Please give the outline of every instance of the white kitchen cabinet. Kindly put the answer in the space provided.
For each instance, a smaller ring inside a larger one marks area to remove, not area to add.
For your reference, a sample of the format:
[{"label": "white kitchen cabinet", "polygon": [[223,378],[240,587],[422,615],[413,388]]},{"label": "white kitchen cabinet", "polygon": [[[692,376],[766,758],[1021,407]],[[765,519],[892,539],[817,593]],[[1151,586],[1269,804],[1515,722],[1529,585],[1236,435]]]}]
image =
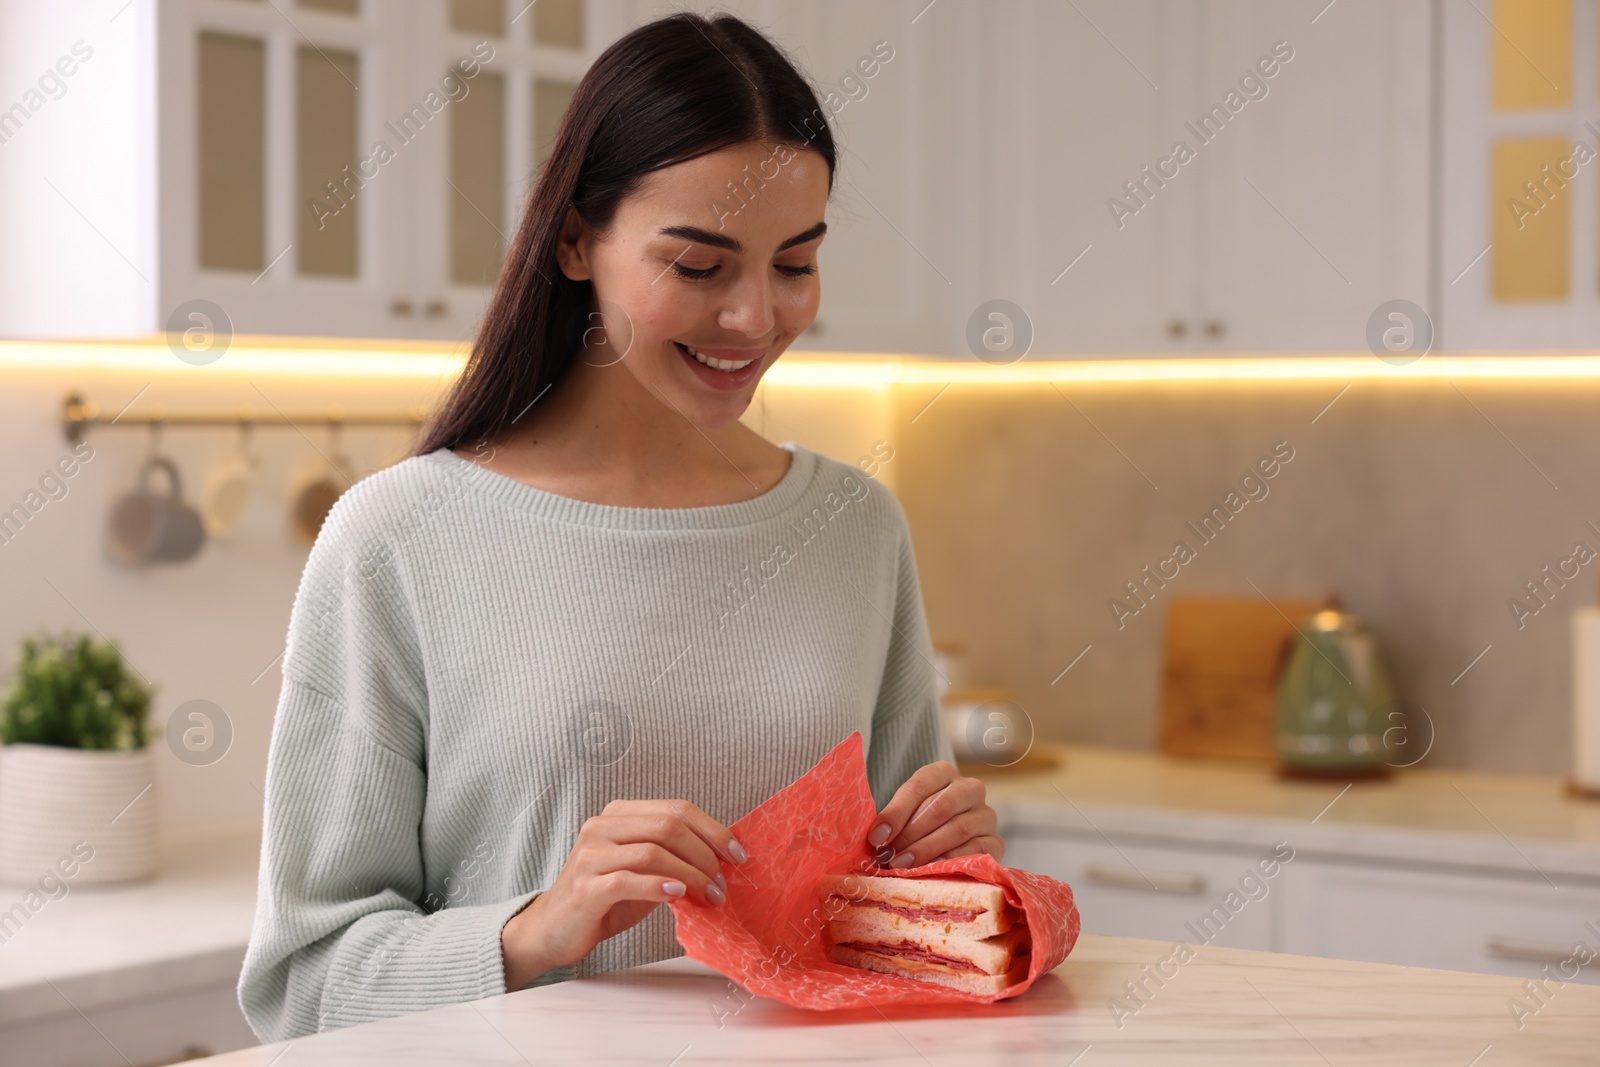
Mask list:
[{"label": "white kitchen cabinet", "polygon": [[17,1025],[0,1027],[0,1047],[4,1047],[6,1067],[146,1067],[232,1051],[259,1044],[239,1007],[236,980],[90,1009],[80,1015],[63,1004],[60,1013]]},{"label": "white kitchen cabinet", "polygon": [[1535,874],[1524,877],[1473,872],[1443,872],[1400,867],[1384,868],[1319,859],[1299,859],[1284,871],[1282,952],[1500,974],[1516,977],[1600,983],[1600,885],[1575,885],[1564,876],[1552,884]]},{"label": "white kitchen cabinet", "polygon": [[[1184,815],[1176,810],[1118,809],[1116,816],[1070,808],[1073,823],[1089,821],[1089,829],[1043,824],[1036,813],[1019,815],[998,803],[1008,865],[1057,877],[1071,885],[1086,933],[1249,948],[1360,961],[1600,984],[1600,880],[1555,870],[1549,882],[1536,871],[1378,859],[1390,830],[1375,827],[1368,842],[1359,830],[1343,834],[1344,851],[1304,847],[1304,826],[1234,825],[1231,837],[1197,819],[1186,833]],[[1277,832],[1300,837],[1302,845],[1267,878],[1257,864],[1278,846],[1262,846]]]},{"label": "white kitchen cabinet", "polygon": [[[1430,6],[1427,0],[1344,0],[1329,10],[1268,0],[1081,0],[997,0],[979,5],[855,1],[848,6],[750,2],[747,9],[793,41],[826,89],[833,69],[844,69],[853,36],[893,41],[898,57],[863,101],[843,107],[836,121],[847,150],[824,262],[822,329],[808,344],[847,350],[908,350],[971,358],[967,321],[983,302],[1002,298],[1022,308],[1032,333],[1029,355],[1365,349],[1366,319],[1389,299],[1429,302],[1429,198]],[[1254,71],[1263,95],[1245,102],[1202,142],[1194,128]],[[1152,175],[1180,140],[1195,153],[1168,178]],[[1255,65],[1265,57],[1275,74],[1261,78]]]},{"label": "white kitchen cabinet", "polygon": [[[1600,827],[1591,803],[1565,794],[1559,779],[1416,767],[1368,786],[1278,778],[1269,765],[1039,741],[1034,748],[1056,765],[1036,772],[997,771],[983,775],[1006,847],[1005,863],[1062,878],[1072,887],[1087,931],[1164,940],[1198,940],[1189,928],[1233,887],[1248,899],[1226,926],[1251,947],[1295,954],[1543,979],[1545,966],[1558,978],[1591,983],[1600,978]],[[1244,881],[1259,859],[1291,850],[1272,876]],[[1563,967],[1581,942],[1596,958]]]},{"label": "white kitchen cabinet", "polygon": [[[987,300],[1006,299],[1022,307],[1034,334],[1029,352],[1149,351],[1169,346],[1166,315],[1151,308],[1189,308],[1195,270],[1186,244],[1193,229],[1195,187],[1176,189],[1168,203],[1112,241],[1097,236],[1108,225],[1104,202],[1136,160],[1183,120],[1173,92],[1154,93],[1134,68],[1163,72],[1192,66],[1194,16],[1189,7],[1152,0],[1087,0],[1075,6],[1040,0],[997,0],[982,4],[929,3],[925,0],[744,0],[690,7],[731,10],[761,27],[800,61],[829,109],[840,160],[820,262],[824,295],[817,323],[795,345],[803,349],[904,352],[971,357],[968,324]],[[894,54],[873,79],[851,78],[854,65],[881,44]],[[639,3],[638,19],[665,13],[674,4]],[[1061,272],[1091,240],[1099,244],[1062,279]],[[1114,39],[1109,44],[1090,28],[1091,20]]]},{"label": "white kitchen cabinet", "polygon": [[[15,209],[0,262],[0,334],[11,336],[124,336],[160,330],[193,300],[215,304],[237,333],[458,339],[471,335],[556,115],[590,61],[623,25],[612,7],[592,0],[544,0],[538,7],[508,0],[168,0],[156,4],[105,1],[79,5],[3,5],[0,16],[0,55],[31,68],[62,55],[76,68],[60,97],[1,126],[0,197]],[[445,79],[465,60],[477,73]]]},{"label": "white kitchen cabinet", "polygon": [[[1347,0],[1326,11],[1268,0],[1211,0],[1187,5],[1151,0],[1063,5],[1041,0],[1021,0],[995,7],[1000,30],[994,98],[994,225],[989,230],[995,294],[1014,300],[1033,318],[1035,353],[1363,349],[1366,318],[1384,300],[1427,300],[1429,6],[1424,0]],[[1183,163],[1179,141],[1193,154]]]},{"label": "white kitchen cabinet", "polygon": [[[474,80],[472,93],[449,109],[450,126],[420,146],[405,200],[409,212],[424,208],[434,224],[402,223],[402,232],[411,232],[413,245],[407,258],[406,313],[422,320],[415,336],[469,337],[485,307],[506,250],[514,236],[538,166],[543,160],[559,118],[592,58],[621,31],[621,24],[603,3],[566,0],[564,14],[552,20],[559,7],[546,0],[531,6],[524,0],[481,0],[464,6],[489,12],[492,20],[477,29],[452,20],[452,5],[430,0],[412,0],[409,70],[444,73],[482,41],[493,49],[494,57]],[[539,39],[540,16],[556,24],[544,31],[552,40]]]},{"label": "white kitchen cabinet", "polygon": [[[1202,190],[1195,171],[1213,160],[1197,159],[1157,191],[1133,217],[1113,218],[1107,201],[1128,198],[1122,183],[1139,180],[1183,133],[1199,62],[1194,46],[1203,5],[1164,3],[1160,0],[1086,0],[1073,6],[1044,0],[1018,0],[993,7],[998,26],[987,61],[994,78],[980,151],[990,165],[980,185],[967,191],[968,208],[983,218],[984,264],[994,297],[1012,300],[1030,317],[1034,336],[1031,354],[1153,352],[1188,347],[1199,263],[1194,242]],[[1181,323],[1181,336],[1168,330]]]},{"label": "white kitchen cabinet", "polygon": [[[824,299],[818,326],[800,346],[972,356],[967,322],[987,300],[1010,300],[1026,314],[1031,355],[1269,350],[1362,350],[1370,313],[1388,299],[1428,302],[1430,6],[1425,0],[1344,0],[1329,11],[1267,0],[1080,0],[996,0],[982,5],[875,0],[805,4],[751,0],[733,6],[795,51],[823,90],[837,89],[853,58],[879,39],[891,43],[897,58],[834,118],[844,152],[823,259]],[[1294,55],[1203,144],[1192,130],[1280,41]],[[1170,179],[1148,177],[1181,139],[1195,151]],[[1132,215],[1112,211],[1113,199],[1135,207]],[[1144,198],[1129,195],[1131,182],[1143,182]]]},{"label": "white kitchen cabinet", "polygon": [[[985,95],[969,77],[952,77],[952,72],[971,69],[974,44],[992,35],[987,5],[927,5],[926,0],[863,3],[859,0],[828,0],[824,3],[774,5],[773,36],[799,58],[821,91],[824,108],[839,107],[832,119],[840,162],[829,210],[829,232],[820,259],[825,295],[817,323],[803,339],[803,346],[832,350],[928,353],[960,351],[968,314],[989,295],[981,285],[985,219],[963,195],[985,182],[994,162],[983,147]],[[893,55],[870,80],[862,78],[859,65],[875,55]]]},{"label": "white kitchen cabinet", "polygon": [[[407,287],[403,211],[418,152],[382,126],[401,115],[402,71],[410,70],[402,7],[330,10],[234,0],[192,0],[155,6],[158,161],[155,173],[159,258],[152,284],[158,295],[151,330],[181,304],[198,298],[216,304],[237,332],[384,336],[398,333],[389,305]],[[357,173],[372,144],[382,139],[396,152],[394,162],[375,167],[370,181]],[[417,125],[417,141],[440,139],[432,116]]]},{"label": "white kitchen cabinet", "polygon": [[1556,347],[1593,348],[1600,325],[1600,178],[1600,128],[1594,103],[1600,90],[1600,57],[1595,44],[1600,27],[1594,0],[1513,4],[1447,0],[1442,6],[1443,93],[1440,270],[1444,325],[1441,342],[1453,349]]},{"label": "white kitchen cabinet", "polygon": [[[1254,864],[1261,856],[1251,851],[1186,848],[1170,844],[1020,828],[1006,833],[1006,864],[1058,878],[1072,887],[1085,933],[1264,950],[1276,949],[1274,913],[1279,906],[1274,898],[1278,877],[1263,880]],[[1233,911],[1224,903],[1230,891],[1238,891]],[[1239,886],[1245,876],[1253,876],[1244,887],[1256,900],[1249,900]]]},{"label": "white kitchen cabinet", "polygon": [[1192,162],[1202,189],[1195,241],[1199,253],[1194,316],[1203,347],[1250,350],[1366,350],[1367,320],[1380,304],[1397,299],[1428,303],[1429,191],[1430,5],[1424,0],[1344,0],[1336,5],[1282,3],[1278,0],[1210,0],[1200,41],[1206,64],[1195,113],[1217,104],[1281,40],[1295,54],[1266,85],[1266,96],[1245,106],[1204,151],[1215,156]]}]

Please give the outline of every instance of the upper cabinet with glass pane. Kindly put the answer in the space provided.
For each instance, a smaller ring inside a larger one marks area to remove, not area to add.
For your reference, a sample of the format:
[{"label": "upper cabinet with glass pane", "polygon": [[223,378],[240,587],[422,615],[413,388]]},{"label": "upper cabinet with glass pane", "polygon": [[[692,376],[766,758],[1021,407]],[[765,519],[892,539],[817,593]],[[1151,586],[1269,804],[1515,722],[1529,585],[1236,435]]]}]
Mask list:
[{"label": "upper cabinet with glass pane", "polygon": [[[70,87],[74,102],[5,144],[0,183],[14,186],[12,202],[42,204],[17,247],[60,244],[62,234],[84,237],[0,299],[0,336],[129,336],[160,330],[175,311],[198,299],[218,306],[236,333],[462,339],[470,336],[496,277],[530,185],[571,93],[596,54],[626,28],[626,12],[593,0],[176,0],[128,5],[91,0],[80,5],[5,5],[0,31],[25,52],[51,56],[83,37],[94,53]],[[94,281],[94,311],[82,310],[84,279]]]},{"label": "upper cabinet with glass pane", "polygon": [[450,105],[449,131],[417,151],[412,180],[420,202],[435,204],[439,226],[418,237],[410,287],[421,295],[415,309],[426,334],[460,335],[477,320],[502,264],[528,192],[566,104],[601,43],[621,33],[622,25],[597,25],[584,0],[450,0],[445,5],[418,8],[415,18],[437,20],[415,36],[410,62],[413,69],[452,71],[461,91]]},{"label": "upper cabinet with glass pane", "polygon": [[1450,349],[1560,347],[1592,348],[1600,322],[1600,182],[1596,178],[1600,141],[1600,29],[1594,0],[1497,0],[1475,4],[1457,0],[1443,4],[1443,144],[1440,166],[1439,298],[1442,344]]}]

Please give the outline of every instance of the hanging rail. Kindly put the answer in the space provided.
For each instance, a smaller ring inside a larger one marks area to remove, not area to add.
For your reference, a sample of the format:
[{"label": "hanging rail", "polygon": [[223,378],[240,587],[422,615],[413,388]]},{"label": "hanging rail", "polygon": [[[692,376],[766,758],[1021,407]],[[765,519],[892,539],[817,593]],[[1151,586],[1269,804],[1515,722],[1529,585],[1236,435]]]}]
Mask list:
[{"label": "hanging rail", "polygon": [[62,427],[66,439],[74,445],[81,442],[90,428],[115,428],[135,426],[164,428],[171,426],[201,427],[324,426],[421,426],[426,420],[429,409],[419,406],[400,412],[348,412],[341,408],[330,408],[320,412],[286,412],[275,408],[264,413],[251,408],[239,408],[232,414],[215,411],[173,411],[157,408],[106,417],[99,406],[74,393],[66,397],[63,408]]}]

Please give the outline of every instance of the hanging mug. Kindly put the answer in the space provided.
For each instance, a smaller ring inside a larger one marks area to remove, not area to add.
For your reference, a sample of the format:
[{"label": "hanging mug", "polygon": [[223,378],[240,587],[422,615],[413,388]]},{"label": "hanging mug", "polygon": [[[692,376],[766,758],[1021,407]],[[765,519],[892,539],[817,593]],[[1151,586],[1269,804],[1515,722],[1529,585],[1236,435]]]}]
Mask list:
[{"label": "hanging mug", "polygon": [[226,539],[234,533],[241,520],[258,477],[259,461],[250,448],[250,423],[243,422],[237,450],[226,458],[211,472],[201,504],[206,533],[212,539]]},{"label": "hanging mug", "polygon": [[353,464],[337,447],[337,424],[332,429],[332,458],[324,457],[325,463],[298,480],[290,495],[290,523],[293,534],[300,543],[308,547],[313,545],[329,513],[339,498],[351,485],[355,479]]},{"label": "hanging mug", "polygon": [[[113,561],[129,568],[160,562],[181,562],[193,558],[206,540],[202,520],[198,511],[183,500],[181,482],[176,465],[165,456],[152,456],[141,469],[137,488],[120,499],[112,510],[108,533],[108,550]],[[169,484],[169,493],[164,496],[149,489],[150,474],[156,470],[165,471]]]}]

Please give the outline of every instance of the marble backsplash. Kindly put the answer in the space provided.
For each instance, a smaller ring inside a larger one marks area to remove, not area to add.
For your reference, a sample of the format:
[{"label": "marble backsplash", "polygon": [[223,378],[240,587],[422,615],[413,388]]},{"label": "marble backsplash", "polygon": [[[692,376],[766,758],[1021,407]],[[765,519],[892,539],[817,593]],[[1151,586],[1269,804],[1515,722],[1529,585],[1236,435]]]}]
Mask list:
[{"label": "marble backsplash", "polygon": [[938,387],[905,389],[895,405],[896,489],[911,520],[931,623],[936,637],[961,643],[972,680],[1011,689],[1044,737],[1149,748],[1156,737],[1164,609],[1174,596],[1307,597],[1333,592],[1373,630],[1401,696],[1423,706],[1436,725],[1433,765],[1565,775],[1570,767],[1570,612],[1597,599],[1594,550],[1600,550],[1600,385],[1584,382],[1535,383],[1359,380],[1342,392],[1344,382],[1165,383],[954,387],[924,410]]}]

